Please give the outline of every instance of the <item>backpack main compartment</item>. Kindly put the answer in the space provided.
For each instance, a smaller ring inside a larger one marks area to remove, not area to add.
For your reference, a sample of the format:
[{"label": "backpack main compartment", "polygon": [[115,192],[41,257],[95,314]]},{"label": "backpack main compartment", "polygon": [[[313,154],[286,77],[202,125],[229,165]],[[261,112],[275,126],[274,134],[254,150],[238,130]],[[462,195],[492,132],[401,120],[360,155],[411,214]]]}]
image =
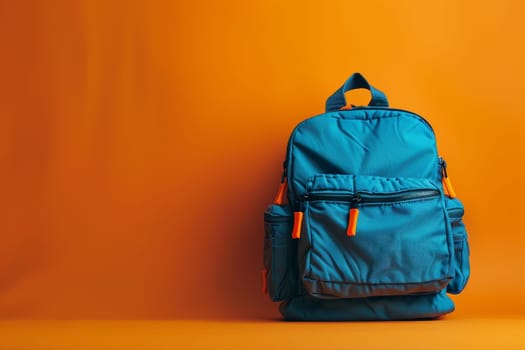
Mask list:
[{"label": "backpack main compartment", "polygon": [[434,131],[423,118],[411,112],[379,106],[370,106],[333,111],[305,120],[294,129],[289,141],[282,182],[287,184],[287,204],[277,202],[269,206],[265,214],[265,288],[273,301],[284,301],[279,309],[286,319],[301,320],[355,320],[432,318],[453,311],[454,305],[446,293],[459,293],[465,286],[469,274],[467,237],[462,221],[463,207],[460,201],[445,193],[442,182],[446,173],[446,163],[438,156]]}]

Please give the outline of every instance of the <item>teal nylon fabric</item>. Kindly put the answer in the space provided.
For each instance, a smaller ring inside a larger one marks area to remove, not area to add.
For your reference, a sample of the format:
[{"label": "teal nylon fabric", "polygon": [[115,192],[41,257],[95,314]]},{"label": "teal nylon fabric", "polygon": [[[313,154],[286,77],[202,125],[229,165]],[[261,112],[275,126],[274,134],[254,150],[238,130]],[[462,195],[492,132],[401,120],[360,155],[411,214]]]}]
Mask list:
[{"label": "teal nylon fabric", "polygon": [[[320,199],[308,201],[305,205],[302,238],[299,242],[300,273],[303,277],[303,284],[309,294],[323,298],[342,297],[359,297],[393,295],[413,293],[438,292],[445,287],[452,277],[451,262],[453,250],[452,239],[438,184],[430,179],[406,178],[389,178],[348,175],[329,175],[323,174],[310,179],[307,193]],[[346,236],[349,212],[353,205],[360,210],[356,237]],[[378,199],[376,203],[360,203],[355,205],[340,197],[340,193],[365,195]],[[424,198],[419,194],[435,190],[435,195]],[[398,197],[391,203],[385,200],[392,195]],[[402,200],[409,193],[410,199]]]},{"label": "teal nylon fabric", "polygon": [[410,295],[353,299],[344,299],[324,300],[309,296],[298,296],[290,299],[280,305],[280,311],[286,320],[295,321],[359,321],[392,320],[429,319],[438,317],[444,314],[454,311],[453,301],[449,298],[443,289],[441,293],[422,295]]},{"label": "teal nylon fabric", "polygon": [[[444,162],[439,158],[434,132],[428,122],[418,115],[407,111],[389,108],[386,96],[380,91],[370,86],[360,74],[355,74],[327,100],[327,113],[305,120],[296,127],[290,137],[285,165],[285,176],[288,181],[288,204],[272,204],[265,213],[265,264],[269,295],[275,301],[284,301],[279,309],[286,320],[372,320],[428,318],[437,317],[454,310],[453,302],[446,293],[460,293],[467,283],[470,273],[468,239],[462,219],[464,212],[462,203],[445,195],[442,183]],[[346,110],[337,110],[345,105],[344,92],[351,88],[368,88],[373,96],[370,105]],[[291,239],[294,212],[302,212],[300,240]],[[348,231],[352,221],[356,223],[355,233]]]},{"label": "teal nylon fabric", "polygon": [[317,174],[349,174],[388,177],[416,177],[440,180],[440,166],[434,133],[429,124],[420,117],[409,112],[375,107],[361,107],[346,111],[332,112],[309,119],[299,124],[291,135],[288,156],[288,175],[291,200],[295,200],[297,195],[304,195],[308,178]]}]

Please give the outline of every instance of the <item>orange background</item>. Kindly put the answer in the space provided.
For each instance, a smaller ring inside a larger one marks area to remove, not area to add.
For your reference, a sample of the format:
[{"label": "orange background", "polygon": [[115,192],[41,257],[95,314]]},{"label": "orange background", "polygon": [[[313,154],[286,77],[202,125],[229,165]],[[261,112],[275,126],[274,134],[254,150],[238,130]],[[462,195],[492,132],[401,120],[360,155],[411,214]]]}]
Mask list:
[{"label": "orange background", "polygon": [[0,1],[0,178],[2,198],[0,205],[0,318],[256,318],[277,316],[276,306],[260,294],[260,270],[262,266],[262,212],[276,190],[288,135],[298,121],[322,111],[325,99],[354,71],[360,71],[389,97],[391,105],[421,113],[432,123],[457,193],[467,207],[465,220],[470,233],[472,272],[470,284],[459,298],[456,314],[521,314],[525,313],[524,233],[522,211],[525,132],[523,18],[525,7],[521,1],[445,1],[434,3],[415,1],[205,1],[5,1]]}]

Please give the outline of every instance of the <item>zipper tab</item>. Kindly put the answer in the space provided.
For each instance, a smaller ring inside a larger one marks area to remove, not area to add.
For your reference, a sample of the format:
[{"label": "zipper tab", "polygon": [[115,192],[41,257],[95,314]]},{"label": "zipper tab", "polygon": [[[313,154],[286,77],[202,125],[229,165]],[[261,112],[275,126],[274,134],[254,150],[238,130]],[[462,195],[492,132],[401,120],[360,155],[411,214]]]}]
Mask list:
[{"label": "zipper tab", "polygon": [[440,158],[440,161],[442,169],[442,184],[446,191],[448,196],[451,198],[456,198],[456,194],[454,190],[451,182],[448,176],[447,168],[447,164],[445,160],[442,158]]},{"label": "zipper tab", "polygon": [[281,177],[281,182],[279,186],[278,191],[274,199],[273,204],[280,205],[284,204],[284,200],[287,188],[287,166],[286,159],[283,163],[283,171]]},{"label": "zipper tab", "polygon": [[308,195],[304,195],[303,200],[300,200],[295,203],[297,203],[296,207],[297,209],[294,213],[294,222],[291,235],[292,239],[300,239],[301,235],[303,218],[304,216],[304,201],[308,200]]},{"label": "zipper tab", "polygon": [[456,194],[453,188],[450,180],[448,177],[444,177],[443,180],[443,184],[447,191],[449,197],[453,199],[454,198],[456,198]]},{"label": "zipper tab", "polygon": [[349,212],[349,217],[347,229],[347,236],[352,237],[356,235],[357,223],[358,218],[359,214],[359,209],[357,208],[351,208]]},{"label": "zipper tab", "polygon": [[286,193],[287,187],[287,181],[286,176],[285,178],[283,174],[283,179],[280,185],[277,193],[273,201],[273,204],[280,205],[282,205],[284,201],[284,198]]},{"label": "zipper tab", "polygon": [[303,217],[304,215],[303,211],[295,211],[294,214],[294,223],[292,231],[292,239],[300,239],[301,235]]},{"label": "zipper tab", "polygon": [[352,237],[356,235],[357,229],[357,223],[359,215],[359,208],[358,210],[357,205],[361,200],[361,198],[359,194],[357,194],[353,196],[351,203],[351,207],[349,213],[349,217],[347,226],[347,230],[346,232],[347,236]]}]

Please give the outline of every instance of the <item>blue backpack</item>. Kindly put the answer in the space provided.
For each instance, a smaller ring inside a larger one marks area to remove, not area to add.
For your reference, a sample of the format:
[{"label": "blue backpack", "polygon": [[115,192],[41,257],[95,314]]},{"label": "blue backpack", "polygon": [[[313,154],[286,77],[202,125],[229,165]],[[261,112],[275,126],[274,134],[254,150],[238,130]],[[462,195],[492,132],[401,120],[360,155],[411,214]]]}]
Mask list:
[{"label": "blue backpack", "polygon": [[[263,214],[265,227],[263,289],[273,301],[281,301],[280,312],[286,320],[390,320],[434,318],[454,311],[454,303],[446,293],[459,294],[466,285],[470,272],[467,236],[462,219],[464,211],[462,203],[456,198],[448,177],[446,161],[437,154],[435,135],[429,123],[419,115],[404,110],[389,108],[386,95],[369,85],[362,75],[355,73],[326,102],[326,113],[303,121],[295,128],[290,137],[279,191],[274,201]],[[372,97],[368,106],[346,106],[345,92],[358,88],[369,89]]]}]

